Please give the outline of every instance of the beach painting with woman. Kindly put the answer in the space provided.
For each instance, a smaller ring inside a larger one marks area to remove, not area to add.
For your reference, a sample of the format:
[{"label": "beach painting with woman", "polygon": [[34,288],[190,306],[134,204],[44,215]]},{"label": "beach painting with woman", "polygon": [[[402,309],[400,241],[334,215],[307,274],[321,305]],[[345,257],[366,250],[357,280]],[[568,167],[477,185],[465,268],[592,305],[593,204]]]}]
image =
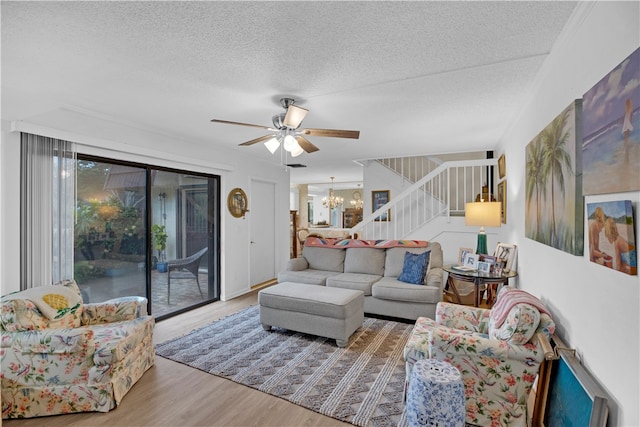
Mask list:
[{"label": "beach painting with woman", "polygon": [[640,47],[628,57],[587,92],[583,97],[583,138],[582,142],[583,172],[583,195],[624,192],[640,190]]},{"label": "beach painting with woman", "polygon": [[637,275],[637,252],[635,240],[635,227],[633,219],[633,208],[631,200],[622,200],[609,202],[587,203],[587,216],[589,235],[589,256],[591,261],[597,264],[623,272],[630,275]]}]

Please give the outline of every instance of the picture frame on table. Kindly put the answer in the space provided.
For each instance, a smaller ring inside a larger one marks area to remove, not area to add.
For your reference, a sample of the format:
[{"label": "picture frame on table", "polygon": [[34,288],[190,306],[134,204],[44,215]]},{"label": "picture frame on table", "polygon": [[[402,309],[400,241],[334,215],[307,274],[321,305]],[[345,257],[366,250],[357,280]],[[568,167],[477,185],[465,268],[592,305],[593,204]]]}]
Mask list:
[{"label": "picture frame on table", "polygon": [[471,254],[475,253],[473,248],[469,248],[461,247],[459,250],[458,260],[458,264],[463,265],[464,265],[464,261],[467,254]]},{"label": "picture frame on table", "polygon": [[[494,274],[494,270],[496,265],[498,261],[496,257],[495,256],[487,255],[481,255],[479,261],[482,262],[489,264],[489,268],[488,271],[483,271],[489,274]],[[481,267],[477,268],[482,271],[480,268]]]},{"label": "picture frame on table", "polygon": [[[372,213],[379,209],[390,201],[390,190],[372,190]],[[383,221],[387,222],[390,221],[390,210],[386,210],[388,211],[375,218],[375,221]]]},{"label": "picture frame on table", "polygon": [[502,276],[503,272],[503,267],[504,263],[502,262],[498,262],[493,265],[492,274],[496,276]]},{"label": "picture frame on table", "polygon": [[477,268],[477,265],[479,261],[479,255],[474,253],[467,253],[464,258],[463,261],[463,266],[469,267],[472,268]]},{"label": "picture frame on table", "polygon": [[490,274],[491,272],[491,263],[483,261],[478,261],[477,266],[478,271],[479,271],[486,274]]},{"label": "picture frame on table", "polygon": [[504,273],[507,273],[515,268],[516,255],[517,251],[517,247],[515,244],[511,244],[498,242],[494,256],[500,261],[504,262],[504,266],[503,269]]}]

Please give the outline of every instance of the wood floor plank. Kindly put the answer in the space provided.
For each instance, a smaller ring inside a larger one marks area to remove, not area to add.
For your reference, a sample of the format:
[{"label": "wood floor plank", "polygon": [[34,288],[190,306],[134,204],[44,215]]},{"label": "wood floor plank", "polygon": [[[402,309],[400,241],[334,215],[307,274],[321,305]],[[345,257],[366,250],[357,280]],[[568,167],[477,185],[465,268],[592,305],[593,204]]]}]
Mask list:
[{"label": "wood floor plank", "polygon": [[[287,401],[161,357],[157,357],[155,366],[148,370],[123,399],[119,407],[107,413],[85,413],[16,420],[2,420],[5,427],[146,426],[323,426],[329,427],[350,425],[293,404]],[[257,304],[257,289],[247,294],[227,302],[217,302],[157,323],[154,332],[154,343],[159,343],[184,334],[249,306]]]}]

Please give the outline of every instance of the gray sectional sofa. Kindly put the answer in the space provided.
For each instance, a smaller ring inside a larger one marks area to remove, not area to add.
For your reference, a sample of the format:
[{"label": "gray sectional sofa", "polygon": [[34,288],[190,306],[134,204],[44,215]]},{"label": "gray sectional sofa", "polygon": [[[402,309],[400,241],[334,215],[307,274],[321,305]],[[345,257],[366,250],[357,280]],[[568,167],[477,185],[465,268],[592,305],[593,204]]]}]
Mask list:
[{"label": "gray sectional sofa", "polygon": [[[302,257],[290,259],[286,269],[278,274],[278,283],[290,282],[357,290],[364,292],[364,312],[373,314],[413,320],[421,316],[435,318],[436,304],[442,300],[443,288],[443,256],[440,243],[430,241],[426,247],[392,247],[388,248],[362,247],[352,247],[344,248],[303,246]],[[430,251],[428,270],[425,275],[424,284],[419,285],[402,282],[398,280],[403,268],[406,251],[417,254]]]}]

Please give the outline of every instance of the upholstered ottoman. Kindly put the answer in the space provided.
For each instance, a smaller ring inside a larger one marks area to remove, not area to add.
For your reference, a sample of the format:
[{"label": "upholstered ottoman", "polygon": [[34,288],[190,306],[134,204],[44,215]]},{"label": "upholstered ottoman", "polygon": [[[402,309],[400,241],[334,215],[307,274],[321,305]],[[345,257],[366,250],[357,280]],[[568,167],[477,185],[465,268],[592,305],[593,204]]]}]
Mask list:
[{"label": "upholstered ottoman", "polygon": [[361,291],[295,283],[291,282],[283,282],[260,291],[258,297],[260,308],[260,320],[264,329],[268,331],[273,326],[334,339],[339,347],[345,347],[348,343],[349,338],[362,324],[364,320],[364,295]]}]

